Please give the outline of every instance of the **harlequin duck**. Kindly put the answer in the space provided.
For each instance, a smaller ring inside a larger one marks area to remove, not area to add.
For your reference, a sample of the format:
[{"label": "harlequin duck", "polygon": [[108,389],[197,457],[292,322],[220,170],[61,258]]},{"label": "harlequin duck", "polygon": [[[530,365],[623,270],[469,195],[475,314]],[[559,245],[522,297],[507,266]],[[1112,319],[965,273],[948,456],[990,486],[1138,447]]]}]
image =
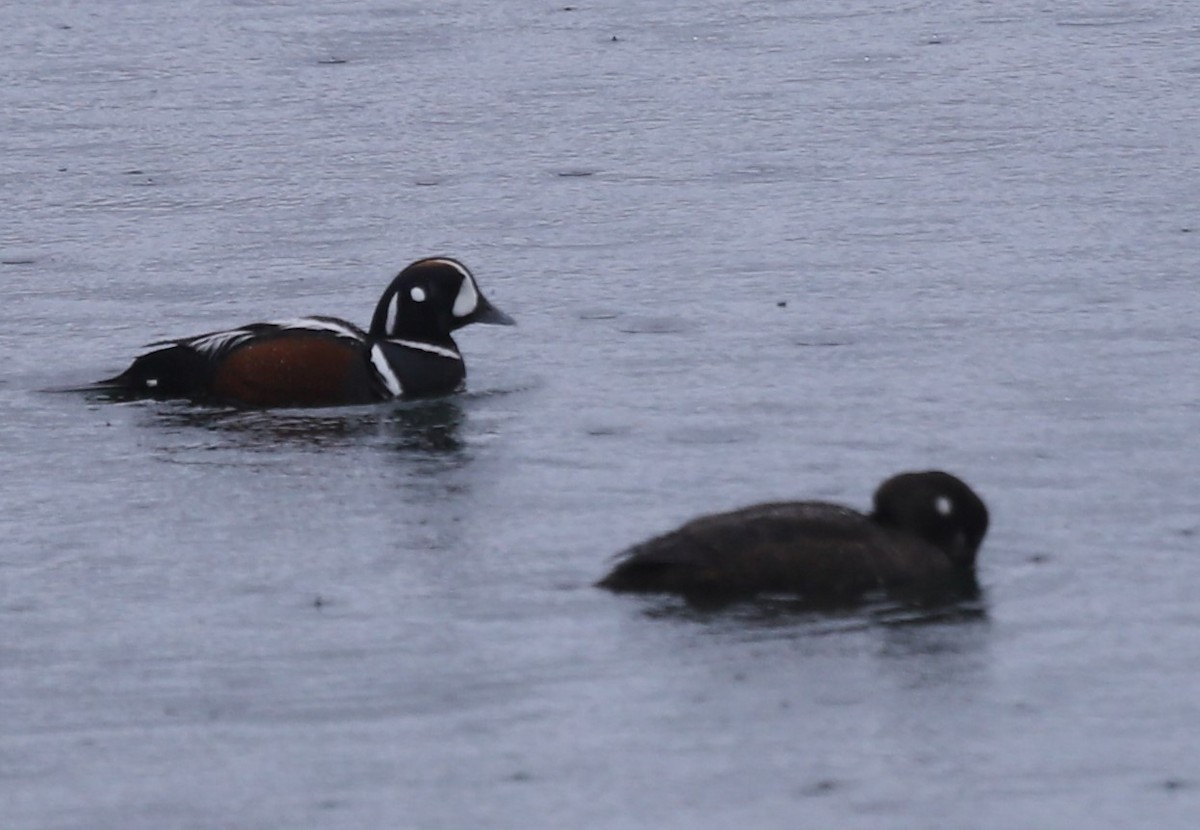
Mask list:
[{"label": "harlequin duck", "polygon": [[131,397],[182,398],[255,407],[349,405],[454,392],[465,381],[465,365],[451,332],[471,323],[510,325],[515,321],[485,300],[469,270],[454,258],[436,257],[418,260],[402,270],[379,299],[368,331],[340,319],[320,315],[279,322],[257,323],[182,339],[152,343],[162,347],[138,357],[126,371],[96,385]]},{"label": "harlequin duck", "polygon": [[762,504],[700,518],[618,554],[619,564],[597,585],[617,592],[668,592],[698,599],[731,599],[763,594],[787,594],[818,604],[848,602],[878,590],[895,596],[922,597],[974,587],[974,562],[990,518],[982,500],[960,479],[941,471],[902,473],[884,482],[874,494],[874,510],[869,516],[847,507],[823,502],[786,502]]}]

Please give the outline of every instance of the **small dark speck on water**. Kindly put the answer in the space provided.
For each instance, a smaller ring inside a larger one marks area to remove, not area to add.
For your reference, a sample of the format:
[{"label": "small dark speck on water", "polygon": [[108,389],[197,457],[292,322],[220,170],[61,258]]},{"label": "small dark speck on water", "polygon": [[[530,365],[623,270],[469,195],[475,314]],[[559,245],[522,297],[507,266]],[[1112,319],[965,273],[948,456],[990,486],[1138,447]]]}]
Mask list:
[{"label": "small dark speck on water", "polygon": [[628,317],[617,329],[623,333],[632,334],[676,334],[686,331],[688,327],[686,322],[678,318],[653,316]]},{"label": "small dark speck on water", "polygon": [[317,60],[318,65],[338,65],[348,63],[347,59],[345,59],[334,57],[330,57]]},{"label": "small dark speck on water", "polygon": [[585,429],[585,434],[591,437],[607,437],[620,436],[628,434],[628,429],[623,427],[603,426],[596,426]]},{"label": "small dark speck on water", "polygon": [[574,178],[589,177],[594,175],[594,171],[586,170],[565,170],[557,172],[557,176],[567,178]]},{"label": "small dark speck on water", "polygon": [[133,169],[124,171],[124,175],[143,175],[144,171],[140,169]]},{"label": "small dark speck on water", "polygon": [[1162,788],[1168,791],[1177,791],[1188,788],[1188,782],[1177,778],[1170,778],[1162,781]]},{"label": "small dark speck on water", "polygon": [[519,770],[509,775],[508,780],[514,782],[525,782],[532,781],[534,777],[530,772],[523,770]]},{"label": "small dark speck on water", "polygon": [[795,345],[804,348],[823,348],[840,347],[849,345],[851,341],[843,340],[809,340],[799,340],[795,341]]},{"label": "small dark speck on water", "polygon": [[788,304],[786,300],[780,300],[782,301],[777,301],[776,306],[780,308],[786,308]]},{"label": "small dark speck on water", "polygon": [[319,609],[324,607],[329,604],[329,600],[320,595],[316,595],[312,602],[312,607]]},{"label": "small dark speck on water", "polygon": [[30,265],[35,263],[35,259],[7,259],[3,260],[0,260],[0,264],[8,266],[13,266]]},{"label": "small dark speck on water", "polygon": [[613,35],[610,42],[619,42],[618,36],[614,35]]},{"label": "small dark speck on water", "polygon": [[832,792],[838,788],[838,783],[831,779],[821,779],[808,786],[803,789],[803,794],[810,796],[818,796],[828,794]]},{"label": "small dark speck on water", "polygon": [[1034,564],[1042,564],[1048,561],[1050,557],[1046,554],[1039,553],[1030,555],[1027,559],[1027,562]]},{"label": "small dark speck on water", "polygon": [[1186,227],[1181,229],[1182,234],[1183,233],[1188,233],[1192,232],[1192,228]]},{"label": "small dark speck on water", "polygon": [[598,308],[581,311],[577,316],[577,319],[586,321],[597,320],[610,320],[619,318],[622,315],[620,311],[604,308]]}]

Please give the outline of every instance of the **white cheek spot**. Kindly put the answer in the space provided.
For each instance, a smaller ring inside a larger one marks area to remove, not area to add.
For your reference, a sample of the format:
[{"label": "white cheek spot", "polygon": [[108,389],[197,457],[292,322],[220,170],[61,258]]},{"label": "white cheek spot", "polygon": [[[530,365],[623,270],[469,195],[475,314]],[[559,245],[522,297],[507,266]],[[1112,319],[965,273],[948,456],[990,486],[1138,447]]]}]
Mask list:
[{"label": "white cheek spot", "polygon": [[159,380],[156,378],[149,378],[145,380],[145,384],[147,388],[154,388],[158,386]]},{"label": "white cheek spot", "polygon": [[418,286],[414,286],[409,293],[412,300],[419,303],[424,302],[427,296],[425,290]]},{"label": "white cheek spot", "polygon": [[939,496],[935,499],[934,506],[938,514],[944,517],[950,516],[953,511],[953,503],[950,498],[943,496]]},{"label": "white cheek spot", "polygon": [[475,311],[478,305],[478,293],[473,281],[469,276],[465,275],[452,308],[452,314],[458,318],[466,317]]}]

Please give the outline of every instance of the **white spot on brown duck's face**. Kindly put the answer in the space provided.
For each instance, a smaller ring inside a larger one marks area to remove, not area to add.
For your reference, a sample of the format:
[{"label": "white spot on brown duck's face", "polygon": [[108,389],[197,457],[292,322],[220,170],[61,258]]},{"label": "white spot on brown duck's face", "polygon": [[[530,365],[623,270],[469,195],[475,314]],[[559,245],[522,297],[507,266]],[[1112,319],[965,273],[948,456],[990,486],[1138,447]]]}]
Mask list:
[{"label": "white spot on brown duck's face", "polygon": [[410,292],[411,299],[415,302],[424,302],[427,296],[425,290],[419,286],[414,286]]},{"label": "white spot on brown duck's face", "polygon": [[946,517],[950,516],[954,511],[953,501],[945,495],[941,495],[935,498],[934,505],[935,509],[940,516]]}]

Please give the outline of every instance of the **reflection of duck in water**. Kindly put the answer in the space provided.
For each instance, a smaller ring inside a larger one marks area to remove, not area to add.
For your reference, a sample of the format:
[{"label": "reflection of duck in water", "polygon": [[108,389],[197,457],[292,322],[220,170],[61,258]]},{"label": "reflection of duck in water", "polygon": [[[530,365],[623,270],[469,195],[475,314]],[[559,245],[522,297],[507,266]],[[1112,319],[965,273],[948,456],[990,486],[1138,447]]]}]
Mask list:
[{"label": "reflection of duck in water", "polygon": [[418,260],[401,271],[380,298],[368,331],[338,318],[316,316],[281,322],[252,324],[233,329],[154,344],[163,347],[141,356],[123,373],[96,385],[131,397],[178,398],[260,407],[348,405],[449,393],[460,388],[466,376],[465,363],[450,332],[472,323],[513,324],[512,319],[486,301],[469,270],[455,259],[437,257]]},{"label": "reflection of duck in water", "polygon": [[467,446],[459,433],[464,421],[464,413],[456,399],[443,398],[410,406],[402,406],[389,413],[386,432],[395,442],[395,449],[435,454],[458,454]]},{"label": "reflection of duck in water", "polygon": [[821,502],[789,502],[762,504],[727,513],[700,517],[672,531],[626,550],[613,570],[598,585],[616,591],[678,593],[696,599],[729,599],[764,594],[788,594],[819,604],[853,601],[871,592],[882,591],[901,597],[932,597],[974,589],[974,561],[989,522],[986,506],[964,482],[942,471],[900,474],[884,482],[875,493],[873,513],[866,515],[847,507]]},{"label": "reflection of duck in water", "polygon": [[460,453],[466,446],[460,432],[466,417],[458,396],[452,396],[402,403],[393,407],[381,408],[305,411],[262,411],[239,409],[179,408],[158,412],[156,418],[167,427],[199,428],[232,437],[234,446],[246,447],[287,445],[320,448],[378,444],[398,450],[438,455]]}]

